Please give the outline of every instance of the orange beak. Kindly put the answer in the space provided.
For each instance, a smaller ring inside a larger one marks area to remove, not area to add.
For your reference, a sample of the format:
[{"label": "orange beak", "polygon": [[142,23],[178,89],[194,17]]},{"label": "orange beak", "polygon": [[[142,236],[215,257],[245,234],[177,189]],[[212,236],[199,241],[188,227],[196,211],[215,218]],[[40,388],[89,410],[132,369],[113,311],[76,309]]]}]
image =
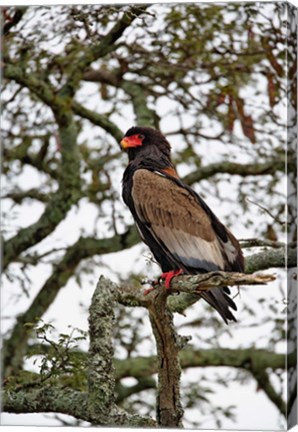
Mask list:
[{"label": "orange beak", "polygon": [[130,148],[140,146],[142,145],[142,138],[139,137],[139,135],[131,135],[133,136],[125,137],[123,138],[120,143],[121,147],[125,150],[128,148]]},{"label": "orange beak", "polygon": [[124,137],[120,142],[121,147],[125,150],[125,149],[129,147],[129,141],[127,137]]}]

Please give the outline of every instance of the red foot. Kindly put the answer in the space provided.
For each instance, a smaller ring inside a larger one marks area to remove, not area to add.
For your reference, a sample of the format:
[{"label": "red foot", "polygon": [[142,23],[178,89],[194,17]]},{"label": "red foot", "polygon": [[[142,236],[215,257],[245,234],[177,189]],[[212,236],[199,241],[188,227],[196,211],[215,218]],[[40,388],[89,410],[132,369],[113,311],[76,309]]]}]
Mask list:
[{"label": "red foot", "polygon": [[167,289],[170,289],[170,284],[172,279],[176,276],[183,274],[183,270],[181,269],[177,270],[174,270],[167,272],[161,274],[160,279],[166,280],[165,281],[165,285]]},{"label": "red foot", "polygon": [[170,284],[172,279],[176,276],[183,274],[183,270],[181,269],[177,269],[179,270],[174,270],[167,272],[162,273],[161,275],[157,281],[152,282],[152,286],[144,291],[144,295],[147,295],[154,290],[159,283],[160,280],[164,280],[165,281],[165,285],[167,289],[170,289]]}]

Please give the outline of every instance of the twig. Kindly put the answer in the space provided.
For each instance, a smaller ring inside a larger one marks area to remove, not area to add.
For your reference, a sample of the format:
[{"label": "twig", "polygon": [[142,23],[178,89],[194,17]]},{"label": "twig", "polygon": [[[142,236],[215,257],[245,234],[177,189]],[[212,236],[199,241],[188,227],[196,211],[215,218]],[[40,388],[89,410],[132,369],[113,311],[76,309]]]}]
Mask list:
[{"label": "twig", "polygon": [[255,205],[265,212],[275,221],[279,224],[284,225],[288,222],[284,221],[283,221],[276,217],[266,208],[258,203],[257,203],[253,201],[248,198],[246,198],[247,201]]},{"label": "twig", "polygon": [[[283,242],[269,240],[265,239],[250,238],[246,239],[239,239],[240,244],[241,248],[261,247],[270,247],[275,248],[286,247],[286,244]],[[294,243],[289,243],[288,245],[289,247],[294,246]]]}]

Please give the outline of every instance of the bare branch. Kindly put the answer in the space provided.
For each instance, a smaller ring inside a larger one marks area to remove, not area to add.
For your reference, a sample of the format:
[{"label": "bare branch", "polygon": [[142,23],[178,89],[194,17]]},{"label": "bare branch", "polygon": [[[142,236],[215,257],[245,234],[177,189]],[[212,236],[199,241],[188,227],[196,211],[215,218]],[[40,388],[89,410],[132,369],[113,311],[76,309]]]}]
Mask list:
[{"label": "bare branch", "polygon": [[171,283],[171,291],[176,292],[184,292],[189,294],[193,294],[209,290],[216,287],[250,285],[261,285],[266,284],[276,279],[275,275],[263,274],[255,274],[249,275],[240,273],[216,271],[209,273],[197,275],[190,275],[179,276],[173,279]]},{"label": "bare branch", "polygon": [[[238,239],[240,243],[242,249],[245,248],[262,247],[281,248],[285,248],[286,246],[285,242],[274,241],[266,239],[250,238],[246,238],[248,239]],[[290,243],[292,244],[288,244],[289,247],[295,247],[295,243]]]},{"label": "bare branch", "polygon": [[285,225],[286,223],[286,221],[283,221],[276,217],[271,213],[269,209],[266,208],[260,204],[248,198],[246,198],[247,201],[255,205],[263,211],[261,212],[264,212],[268,214],[274,221],[281,225]]},{"label": "bare branch", "polygon": [[233,162],[226,161],[215,163],[200,167],[196,170],[184,177],[184,181],[188,184],[192,184],[208,178],[214,175],[223,174],[238,175],[242,177],[252,176],[256,176],[276,173],[278,171],[284,171],[284,162],[281,157],[277,159],[273,159],[263,163],[242,164]]},{"label": "bare branch", "polygon": [[65,94],[73,95],[81,80],[86,69],[95,61],[100,58],[105,56],[116,49],[115,43],[122,35],[127,28],[131,25],[133,21],[141,15],[150,5],[134,5],[125,10],[122,16],[105,36],[97,43],[90,45],[86,50],[86,47],[82,47],[83,55],[79,58],[78,62],[74,62],[69,72],[69,77],[61,92]]}]

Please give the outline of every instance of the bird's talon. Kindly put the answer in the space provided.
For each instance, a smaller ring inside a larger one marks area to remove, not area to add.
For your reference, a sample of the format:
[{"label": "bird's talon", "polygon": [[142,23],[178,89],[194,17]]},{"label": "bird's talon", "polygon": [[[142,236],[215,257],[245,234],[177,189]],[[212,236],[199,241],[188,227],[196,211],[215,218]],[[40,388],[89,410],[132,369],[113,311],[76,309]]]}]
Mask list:
[{"label": "bird's talon", "polygon": [[164,280],[165,284],[165,287],[168,289],[170,289],[171,280],[176,276],[183,274],[183,270],[181,269],[177,270],[174,270],[167,272],[162,273],[159,279],[160,280]]}]

